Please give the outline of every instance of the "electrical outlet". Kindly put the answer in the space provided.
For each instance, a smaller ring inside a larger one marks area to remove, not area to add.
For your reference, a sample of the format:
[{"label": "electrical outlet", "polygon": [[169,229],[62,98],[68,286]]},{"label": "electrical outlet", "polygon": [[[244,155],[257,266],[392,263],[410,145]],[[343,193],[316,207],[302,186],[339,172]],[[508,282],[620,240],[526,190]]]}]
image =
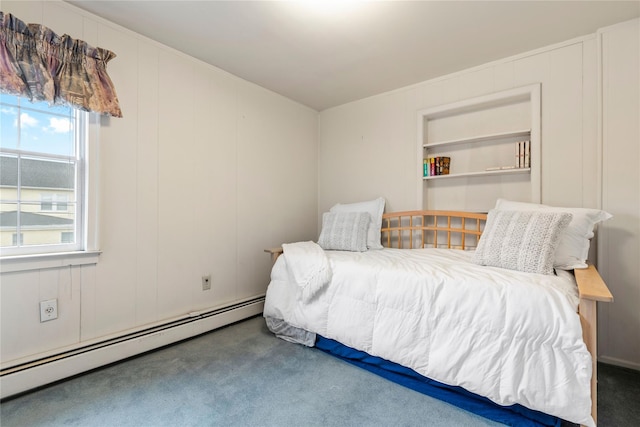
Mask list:
[{"label": "electrical outlet", "polygon": [[211,288],[211,274],[202,276],[202,289],[203,291],[212,289]]},{"label": "electrical outlet", "polygon": [[53,300],[41,301],[40,304],[40,322],[44,322],[52,320],[57,319],[58,316],[57,299],[51,299]]}]

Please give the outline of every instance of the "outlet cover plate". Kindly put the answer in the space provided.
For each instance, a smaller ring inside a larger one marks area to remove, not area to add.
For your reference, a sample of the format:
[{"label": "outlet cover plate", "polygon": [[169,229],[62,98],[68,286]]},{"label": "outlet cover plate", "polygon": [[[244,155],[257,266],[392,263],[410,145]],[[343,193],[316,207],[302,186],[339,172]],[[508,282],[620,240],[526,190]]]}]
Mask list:
[{"label": "outlet cover plate", "polygon": [[203,291],[212,289],[211,288],[211,274],[202,276],[202,289]]},{"label": "outlet cover plate", "polygon": [[58,316],[57,299],[51,299],[53,300],[41,301],[40,304],[40,322],[44,322],[52,320],[57,319]]}]

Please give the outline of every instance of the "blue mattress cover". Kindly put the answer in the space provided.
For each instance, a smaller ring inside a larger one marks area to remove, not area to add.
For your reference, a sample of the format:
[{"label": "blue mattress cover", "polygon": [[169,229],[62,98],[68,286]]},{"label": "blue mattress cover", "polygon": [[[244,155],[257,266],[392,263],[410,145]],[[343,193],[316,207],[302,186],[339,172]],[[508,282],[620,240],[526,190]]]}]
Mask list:
[{"label": "blue mattress cover", "polygon": [[334,340],[317,335],[315,347],[325,352],[394,382],[429,396],[433,397],[491,420],[511,426],[528,427],[551,426],[559,427],[562,421],[557,417],[532,410],[517,404],[509,406],[501,406],[484,397],[472,393],[460,387],[447,385],[423,376],[410,369],[395,363],[346,346]]}]

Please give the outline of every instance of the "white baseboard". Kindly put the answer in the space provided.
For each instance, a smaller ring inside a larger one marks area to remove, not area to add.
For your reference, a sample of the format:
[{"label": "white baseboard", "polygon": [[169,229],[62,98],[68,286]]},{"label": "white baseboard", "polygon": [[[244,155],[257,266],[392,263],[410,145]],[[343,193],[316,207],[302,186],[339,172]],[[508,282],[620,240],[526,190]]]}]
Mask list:
[{"label": "white baseboard", "polygon": [[598,362],[617,366],[631,369],[640,371],[640,363],[636,363],[607,356],[598,356]]},{"label": "white baseboard", "polygon": [[55,360],[4,375],[0,379],[0,398],[5,398],[66,378],[173,343],[205,333],[210,331],[253,316],[262,313],[264,306],[264,298],[252,302],[216,312],[209,315],[196,318],[189,322],[180,324],[129,339],[120,341],[66,357],[61,357]]}]

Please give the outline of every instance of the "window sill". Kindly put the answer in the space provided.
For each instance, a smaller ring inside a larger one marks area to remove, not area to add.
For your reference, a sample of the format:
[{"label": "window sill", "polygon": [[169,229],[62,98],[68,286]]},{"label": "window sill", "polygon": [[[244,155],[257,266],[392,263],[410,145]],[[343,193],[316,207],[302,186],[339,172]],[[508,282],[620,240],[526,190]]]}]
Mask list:
[{"label": "window sill", "polygon": [[52,268],[93,264],[97,264],[101,251],[77,251],[75,252],[67,252],[29,255],[9,256],[0,258],[0,273],[14,272]]}]

